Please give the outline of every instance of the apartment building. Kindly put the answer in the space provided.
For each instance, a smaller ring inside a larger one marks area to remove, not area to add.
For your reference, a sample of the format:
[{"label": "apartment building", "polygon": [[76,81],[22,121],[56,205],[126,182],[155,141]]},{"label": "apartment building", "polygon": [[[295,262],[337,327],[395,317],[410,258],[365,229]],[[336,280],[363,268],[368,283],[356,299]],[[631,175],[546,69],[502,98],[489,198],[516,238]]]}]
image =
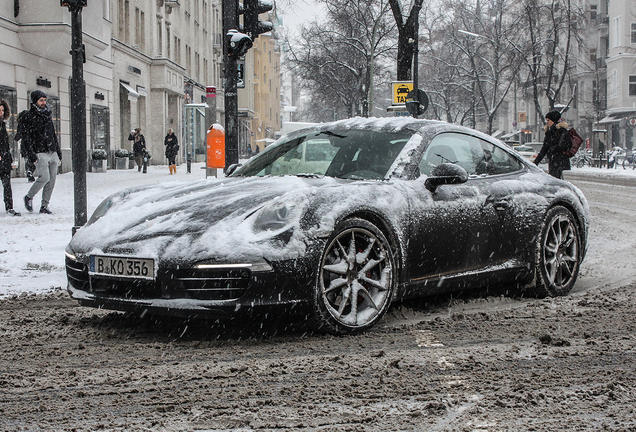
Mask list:
[{"label": "apartment building", "polygon": [[[71,42],[70,14],[67,8],[60,7],[60,2],[34,0],[0,1],[0,97],[8,101],[13,115],[8,124],[8,130],[11,138],[15,130],[17,113],[30,107],[29,94],[35,90],[43,90],[47,95],[63,153],[62,170],[66,172],[71,170],[70,115],[70,97],[71,57],[69,53]],[[108,1],[93,3],[92,7],[86,8],[83,14],[84,43],[86,51],[86,62],[84,66],[84,78],[86,85],[86,97],[87,145],[91,148],[110,148],[112,132],[111,112],[115,109],[113,95],[113,68],[111,44],[111,13]],[[11,140],[15,160],[20,162],[18,144]],[[24,173],[24,167],[19,165],[16,173]]]},{"label": "apartment building", "polygon": [[[119,148],[132,149],[132,142],[127,139],[131,130],[140,127],[155,165],[164,163],[164,138],[168,128],[172,128],[183,144],[190,117],[186,107],[208,103],[209,110],[197,109],[195,113],[205,112],[210,118],[205,121],[224,124],[223,57],[222,11],[221,0],[90,0],[82,12],[83,39],[86,49],[84,76],[86,84],[87,149],[104,149],[109,152]],[[47,93],[64,154],[63,172],[71,171],[70,95],[71,57],[69,53],[71,42],[70,12],[57,1],[18,0],[0,3],[0,95],[9,102],[13,115],[8,125],[10,136],[14,133],[17,113],[29,107],[29,93],[37,88]],[[246,57],[244,72],[244,87],[239,94],[242,131],[239,146],[246,151],[247,145],[266,144],[280,129],[280,55],[276,38],[273,32],[260,36]],[[192,150],[197,161],[205,156],[204,137]],[[206,97],[206,89],[213,85],[217,90],[215,98]],[[17,143],[13,143],[16,161],[19,151]],[[15,173],[20,174],[25,170],[21,166]],[[182,144],[182,161],[186,150]]]}]

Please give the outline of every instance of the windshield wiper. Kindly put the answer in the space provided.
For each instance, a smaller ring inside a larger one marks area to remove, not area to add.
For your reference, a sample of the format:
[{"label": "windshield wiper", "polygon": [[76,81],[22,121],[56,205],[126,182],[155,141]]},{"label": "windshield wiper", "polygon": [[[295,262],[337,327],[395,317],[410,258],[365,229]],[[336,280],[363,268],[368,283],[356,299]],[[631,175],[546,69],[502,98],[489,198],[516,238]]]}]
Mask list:
[{"label": "windshield wiper", "polygon": [[312,178],[321,178],[322,176],[317,174],[311,173],[300,173],[296,174],[297,177]]}]

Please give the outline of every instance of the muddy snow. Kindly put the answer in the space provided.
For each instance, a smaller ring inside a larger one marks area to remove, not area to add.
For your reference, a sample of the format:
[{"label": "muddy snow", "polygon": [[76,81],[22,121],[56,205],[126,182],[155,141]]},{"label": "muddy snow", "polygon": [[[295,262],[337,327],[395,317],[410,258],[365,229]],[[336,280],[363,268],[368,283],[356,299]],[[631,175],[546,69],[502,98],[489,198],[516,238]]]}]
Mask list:
[{"label": "muddy snow", "polygon": [[80,307],[60,288],[49,294],[19,294],[0,302],[0,430],[7,431],[250,431],[254,430],[379,431],[509,431],[636,430],[636,320],[636,274],[633,255],[636,245],[632,221],[636,208],[636,188],[580,181],[576,183],[588,197],[592,213],[590,248],[577,286],[569,296],[555,299],[521,299],[504,287],[479,292],[433,297],[394,306],[381,324],[365,334],[341,337],[310,333],[300,323],[280,321],[249,325],[238,323],[215,325],[210,323],[135,316]]}]

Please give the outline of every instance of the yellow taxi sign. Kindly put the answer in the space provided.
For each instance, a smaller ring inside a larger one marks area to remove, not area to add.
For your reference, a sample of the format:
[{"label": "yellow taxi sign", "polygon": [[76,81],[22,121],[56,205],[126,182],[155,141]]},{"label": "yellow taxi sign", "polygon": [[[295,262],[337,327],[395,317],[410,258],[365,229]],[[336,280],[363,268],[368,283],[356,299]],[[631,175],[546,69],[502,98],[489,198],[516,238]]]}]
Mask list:
[{"label": "yellow taxi sign", "polygon": [[392,102],[393,105],[405,104],[408,93],[413,90],[413,81],[397,81],[392,83],[392,93],[393,97]]}]

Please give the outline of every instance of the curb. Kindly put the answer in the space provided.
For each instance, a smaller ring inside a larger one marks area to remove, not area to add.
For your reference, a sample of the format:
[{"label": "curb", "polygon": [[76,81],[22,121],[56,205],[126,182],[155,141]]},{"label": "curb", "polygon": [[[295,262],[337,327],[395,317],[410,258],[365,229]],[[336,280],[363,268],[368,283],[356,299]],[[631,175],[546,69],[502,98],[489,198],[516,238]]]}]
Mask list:
[{"label": "curb", "polygon": [[614,174],[611,169],[606,174],[602,172],[597,173],[589,172],[565,171],[563,173],[564,179],[570,181],[584,181],[614,185],[636,187],[636,176],[623,176],[619,174]]}]

